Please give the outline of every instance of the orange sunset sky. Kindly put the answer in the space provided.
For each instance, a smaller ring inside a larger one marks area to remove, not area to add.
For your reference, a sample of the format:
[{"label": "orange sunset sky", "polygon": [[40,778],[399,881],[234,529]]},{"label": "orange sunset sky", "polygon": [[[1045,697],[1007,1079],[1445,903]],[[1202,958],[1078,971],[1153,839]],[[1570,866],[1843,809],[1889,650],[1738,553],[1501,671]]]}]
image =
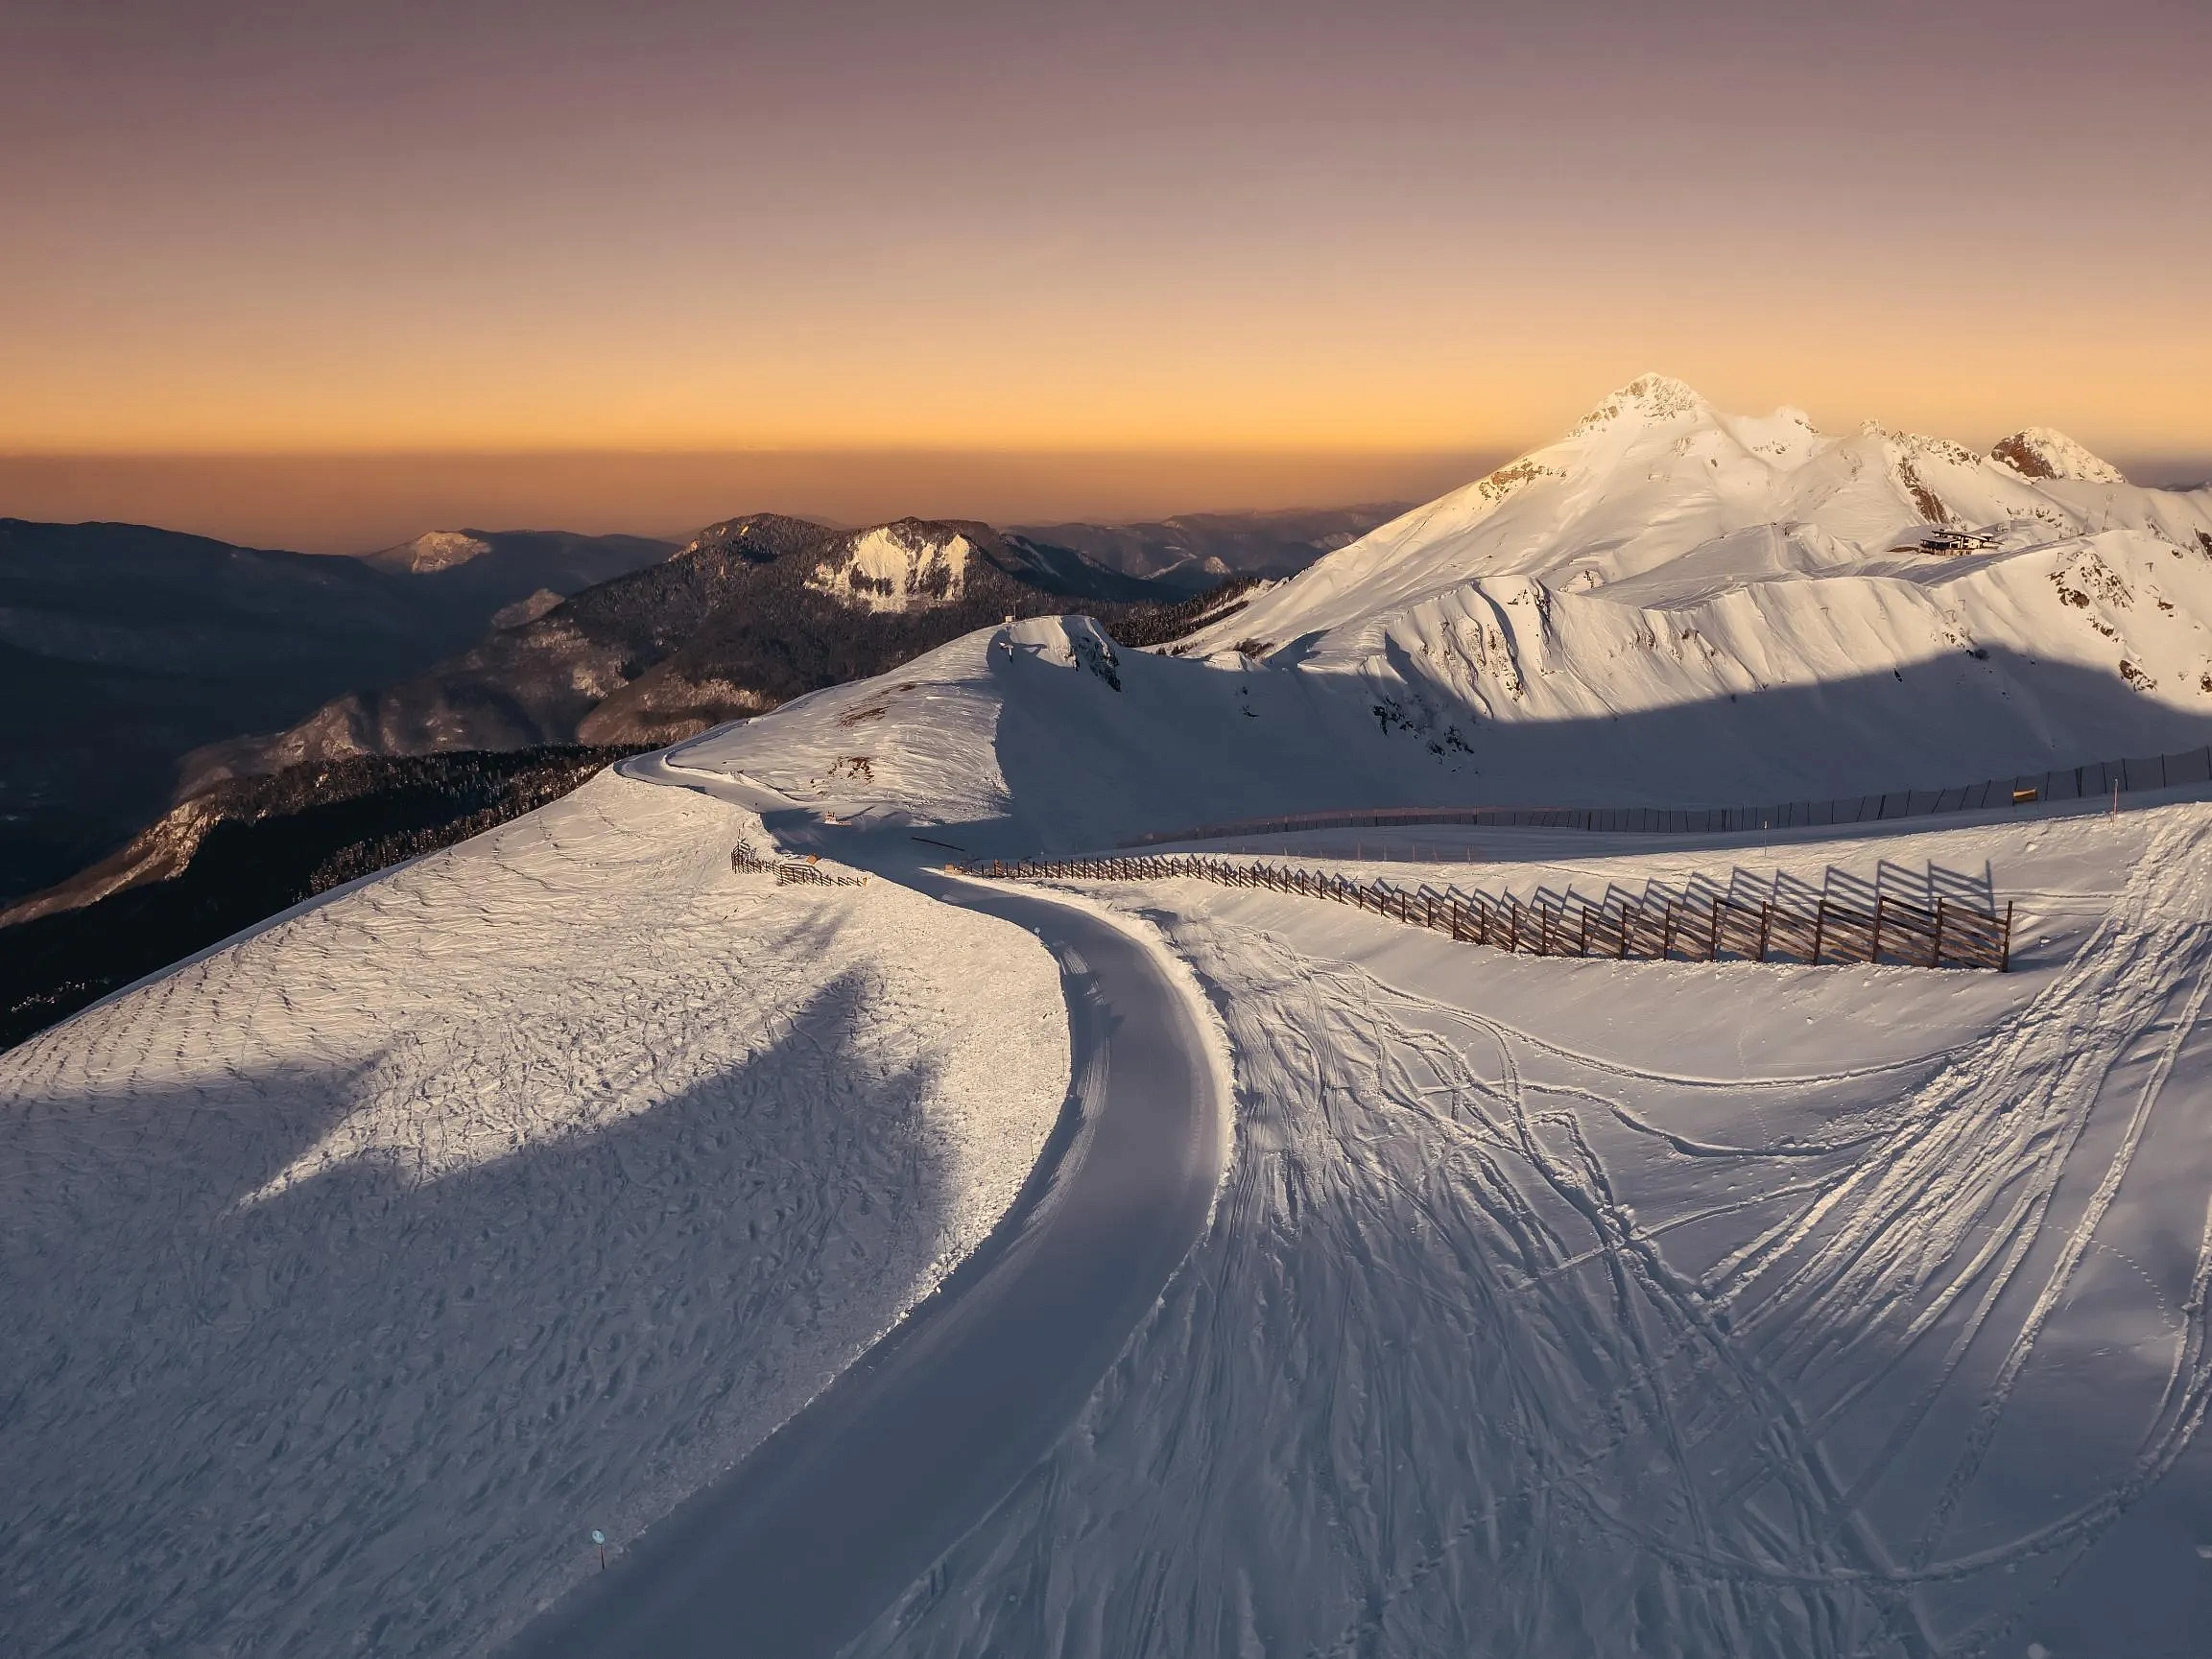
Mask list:
[{"label": "orange sunset sky", "polygon": [[281,545],[345,549],[460,520],[663,532],[756,507],[856,519],[907,510],[1031,519],[1421,494],[1562,429],[1608,389],[1650,367],[1681,376],[1727,408],[1796,403],[1834,428],[1871,418],[1982,443],[2027,422],[2056,425],[2148,476],[2212,469],[2212,129],[2203,109],[2212,7],[2190,3],[1748,5],[782,5],[78,3],[11,0],[0,28],[0,514],[142,518]]}]

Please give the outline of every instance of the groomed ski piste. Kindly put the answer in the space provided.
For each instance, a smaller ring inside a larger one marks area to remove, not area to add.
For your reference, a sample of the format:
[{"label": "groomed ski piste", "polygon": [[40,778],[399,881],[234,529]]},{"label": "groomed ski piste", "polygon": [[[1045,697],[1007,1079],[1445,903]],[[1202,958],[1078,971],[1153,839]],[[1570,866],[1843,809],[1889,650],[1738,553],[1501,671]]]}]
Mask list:
[{"label": "groomed ski piste", "polygon": [[[1070,1080],[1059,971],[1032,935],[908,889],[925,865],[1096,847],[1173,825],[1368,804],[1690,804],[1921,787],[2203,744],[2211,734],[2212,495],[2138,490],[2054,434],[2023,434],[2010,462],[1879,433],[1827,440],[1792,416],[1739,422],[1653,379],[1618,393],[1573,439],[1336,553],[1175,658],[1118,649],[1081,619],[1016,624],[695,741],[475,841],[371,880],[133,989],[0,1057],[0,1260],[14,1339],[0,1350],[0,1649],[51,1654],[487,1652],[598,1570],[587,1528],[625,1548],[788,1422],[991,1232],[1046,1148]],[[2211,1617],[2212,1029],[2212,807],[2200,791],[2130,797],[2118,815],[2034,807],[1855,833],[1650,838],[1514,830],[1420,831],[1426,879],[1528,893],[1707,879],[1982,891],[2016,906],[2012,972],[1509,958],[1330,905],[1180,881],[1045,888],[1166,952],[1225,1045],[1235,1114],[1213,1215],[1044,1460],[846,1648],[853,1654],[2200,1655]],[[740,838],[874,876],[860,888],[780,887],[728,867]],[[1271,841],[1265,856],[1405,879],[1325,836]]]}]

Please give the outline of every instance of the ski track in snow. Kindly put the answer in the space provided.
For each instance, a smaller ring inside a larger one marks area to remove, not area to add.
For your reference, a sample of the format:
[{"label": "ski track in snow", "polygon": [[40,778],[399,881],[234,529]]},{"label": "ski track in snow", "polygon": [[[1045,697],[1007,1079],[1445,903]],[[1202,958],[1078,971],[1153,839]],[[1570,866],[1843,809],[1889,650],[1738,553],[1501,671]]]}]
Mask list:
[{"label": "ski track in snow", "polygon": [[566,800],[210,954],[0,1056],[0,1296],[9,1316],[0,1361],[0,1653],[52,1655],[479,1653],[596,1564],[585,1534],[598,1526],[617,1547],[770,1433],[927,1292],[988,1231],[1028,1174],[1064,1100],[1069,1056],[1057,967],[1023,933],[879,882],[858,889],[784,887],[729,870],[728,847],[758,820],[699,796],[605,775]]},{"label": "ski track in snow", "polygon": [[[1209,986],[1238,1054],[1239,1147],[1212,1231],[1056,1456],[854,1651],[870,1655],[1488,1652],[1796,1655],[1856,1659],[2023,1651],[2186,1653],[2208,1593],[2165,1532],[2158,1605],[2129,1608],[2120,1524],[2186,1456],[2212,1402],[2212,1212],[2204,1201],[2202,1010],[2212,980],[2212,808],[2155,812],[2147,844],[2124,839],[2127,881],[2061,961],[2012,984],[2013,1000],[1911,1059],[1731,1078],[1664,1070],[1575,1033],[1571,997],[1549,1019],[1482,1013],[1483,996],[1397,982],[1463,978],[1470,954],[1295,900],[1181,884],[1081,889],[1159,922]],[[1829,1047],[1849,1055],[1853,1001],[1889,969],[1741,972],[1727,982],[1753,1021],[1811,988],[1845,1022]],[[1487,954],[1481,983],[1643,984],[1615,963],[1510,961]]]}]

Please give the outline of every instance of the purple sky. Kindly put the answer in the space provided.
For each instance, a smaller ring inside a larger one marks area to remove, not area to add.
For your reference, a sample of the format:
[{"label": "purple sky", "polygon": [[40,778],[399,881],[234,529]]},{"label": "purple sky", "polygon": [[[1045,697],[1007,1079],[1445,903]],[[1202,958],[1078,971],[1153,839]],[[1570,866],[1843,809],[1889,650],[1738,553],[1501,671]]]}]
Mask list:
[{"label": "purple sky", "polygon": [[2212,123],[2203,114],[2212,7],[2191,4],[1733,5],[911,5],[229,4],[10,0],[0,29],[0,453],[727,450],[1135,452],[1489,453],[1549,438],[1608,389],[1650,367],[1682,376],[1731,408],[1797,403],[1835,427],[1871,417],[1980,442],[2033,420],[2121,456],[2212,456]]}]

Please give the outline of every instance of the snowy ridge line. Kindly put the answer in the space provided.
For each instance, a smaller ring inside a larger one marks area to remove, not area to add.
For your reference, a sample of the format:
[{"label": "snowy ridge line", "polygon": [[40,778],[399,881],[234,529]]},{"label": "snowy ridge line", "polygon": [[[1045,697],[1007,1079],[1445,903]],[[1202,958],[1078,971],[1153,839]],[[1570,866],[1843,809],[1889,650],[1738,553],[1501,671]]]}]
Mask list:
[{"label": "snowy ridge line", "polygon": [[1718,961],[1724,956],[1761,962],[1795,960],[1810,966],[1882,963],[1926,968],[2010,969],[2012,904],[2000,912],[1940,895],[1932,909],[1878,892],[1871,912],[1820,895],[1810,910],[1771,896],[1755,907],[1705,886],[1705,894],[1608,891],[1597,904],[1573,892],[1531,899],[1421,887],[1410,891],[1376,879],[1364,883],[1300,868],[1183,855],[1012,863],[994,860],[955,866],[964,874],[993,880],[1055,879],[1137,881],[1187,878],[1346,903],[1379,915],[1516,955],[1657,960]]},{"label": "snowy ridge line", "polygon": [[773,874],[778,885],[809,885],[842,887],[866,886],[868,875],[840,876],[821,869],[814,857],[775,859],[765,859],[742,841],[731,848],[730,861],[733,871],[743,874]]},{"label": "snowy ridge line", "polygon": [[1834,826],[2062,801],[2104,801],[2114,795],[2212,781],[2212,746],[2158,755],[2094,762],[2074,768],[1931,791],[1915,790],[1757,806],[1657,807],[1399,807],[1296,814],[1149,833],[1116,844],[1128,848],[1245,836],[1327,829],[1451,826],[1553,828],[1604,832],[1680,834]]}]

